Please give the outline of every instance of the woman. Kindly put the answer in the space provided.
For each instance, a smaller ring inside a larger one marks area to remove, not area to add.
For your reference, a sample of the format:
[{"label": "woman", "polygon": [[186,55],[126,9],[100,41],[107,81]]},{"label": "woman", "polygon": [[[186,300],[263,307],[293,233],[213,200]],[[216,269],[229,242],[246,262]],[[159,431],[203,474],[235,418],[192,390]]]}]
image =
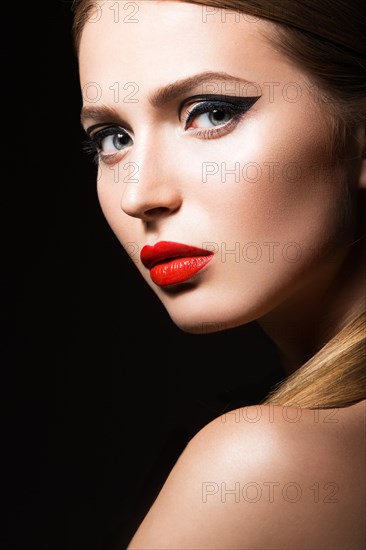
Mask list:
[{"label": "woman", "polygon": [[162,301],[173,321],[183,330],[194,333],[224,330],[256,321],[276,344],[288,377],[261,405],[239,409],[212,421],[195,436],[183,452],[128,548],[183,549],[203,548],[360,549],[365,547],[365,324],[364,241],[366,170],[366,8],[360,1],[207,1],[159,0],[110,3],[82,0],[75,2],[75,36],[83,98],[82,123],[99,166],[98,195],[106,219],[147,283]]}]

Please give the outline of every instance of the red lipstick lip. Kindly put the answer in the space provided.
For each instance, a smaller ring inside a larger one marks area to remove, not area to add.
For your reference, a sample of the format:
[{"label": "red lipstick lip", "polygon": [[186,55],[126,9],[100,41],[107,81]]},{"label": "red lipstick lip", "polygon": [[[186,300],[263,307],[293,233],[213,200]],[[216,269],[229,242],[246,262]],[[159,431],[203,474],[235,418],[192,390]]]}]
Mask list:
[{"label": "red lipstick lip", "polygon": [[141,260],[144,266],[150,270],[150,276],[153,282],[159,286],[164,287],[178,284],[186,282],[205,267],[210,262],[213,257],[213,252],[184,244],[166,241],[162,241],[152,246],[144,246],[140,254]]},{"label": "red lipstick lip", "polygon": [[148,245],[143,247],[140,254],[140,257],[143,264],[149,270],[159,263],[164,263],[176,258],[182,258],[202,256],[208,256],[213,254],[212,252],[192,246],[168,241],[161,241],[153,246]]}]

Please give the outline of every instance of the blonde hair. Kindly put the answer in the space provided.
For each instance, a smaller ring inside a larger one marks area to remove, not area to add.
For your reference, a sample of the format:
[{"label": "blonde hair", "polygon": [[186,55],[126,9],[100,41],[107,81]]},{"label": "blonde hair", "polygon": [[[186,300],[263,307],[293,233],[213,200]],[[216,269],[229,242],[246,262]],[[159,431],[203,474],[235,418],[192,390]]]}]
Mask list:
[{"label": "blonde hair", "polygon": [[262,404],[269,404],[310,408],[328,408],[349,406],[366,398],[366,312],[364,312],[348,324],[333,338],[326,344],[308,361],[271,392]]},{"label": "blonde hair", "polygon": [[[334,150],[338,155],[342,151],[347,136],[355,125],[366,121],[366,7],[364,0],[267,0],[178,0],[185,2],[233,10],[277,23],[276,46],[305,69],[331,98],[328,111],[332,121]],[[325,408],[350,406],[366,398],[366,313],[363,312],[343,328],[310,359],[270,393],[262,403],[309,408]],[[97,0],[74,0],[72,8],[74,12],[73,33],[76,52],[79,48],[81,33],[93,7],[97,4]]]}]

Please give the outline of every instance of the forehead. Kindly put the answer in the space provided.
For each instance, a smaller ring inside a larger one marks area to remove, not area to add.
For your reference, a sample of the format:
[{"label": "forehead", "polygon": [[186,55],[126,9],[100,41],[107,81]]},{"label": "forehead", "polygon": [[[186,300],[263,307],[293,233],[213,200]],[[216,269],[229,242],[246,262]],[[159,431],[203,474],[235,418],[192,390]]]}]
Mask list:
[{"label": "forehead", "polygon": [[100,2],[91,13],[82,33],[79,56],[81,82],[96,82],[101,86],[111,85],[115,82],[134,82],[141,88],[151,89],[198,73],[212,70],[230,73],[254,82],[264,82],[278,79],[295,78],[294,71],[301,76],[288,59],[274,47],[270,39],[274,32],[274,24],[242,14],[179,1],[161,0]]}]

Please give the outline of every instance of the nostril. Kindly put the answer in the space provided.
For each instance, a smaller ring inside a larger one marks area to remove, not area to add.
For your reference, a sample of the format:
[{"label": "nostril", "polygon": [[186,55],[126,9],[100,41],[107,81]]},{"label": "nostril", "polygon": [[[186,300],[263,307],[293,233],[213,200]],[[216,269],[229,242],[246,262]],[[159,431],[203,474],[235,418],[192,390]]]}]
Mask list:
[{"label": "nostril", "polygon": [[144,213],[145,217],[150,219],[152,218],[161,217],[167,215],[171,212],[171,209],[166,207],[154,207],[156,208],[151,208],[144,211]]}]

